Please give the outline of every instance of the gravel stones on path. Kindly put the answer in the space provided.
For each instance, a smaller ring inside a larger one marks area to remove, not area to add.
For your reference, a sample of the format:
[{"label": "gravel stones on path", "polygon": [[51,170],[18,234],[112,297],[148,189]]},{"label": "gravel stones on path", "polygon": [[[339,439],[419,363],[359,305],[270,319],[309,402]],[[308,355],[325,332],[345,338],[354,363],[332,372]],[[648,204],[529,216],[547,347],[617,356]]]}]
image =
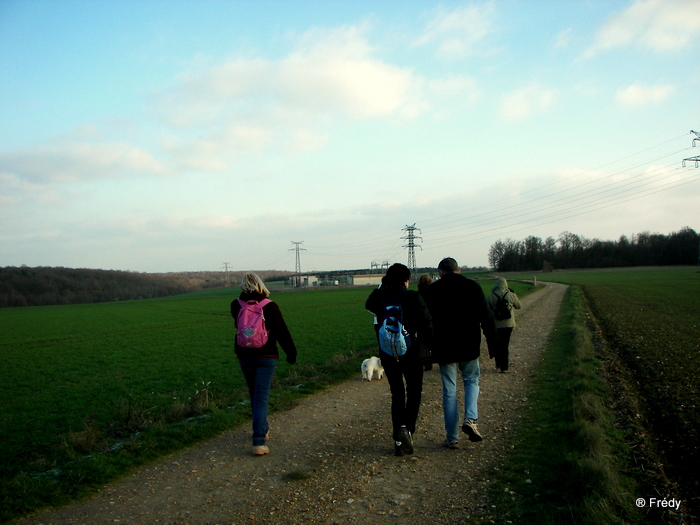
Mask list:
[{"label": "gravel stones on path", "polygon": [[390,396],[387,380],[362,381],[358,367],[358,377],[303,400],[292,410],[271,414],[270,455],[252,457],[248,425],[147,465],[131,476],[104,487],[96,496],[61,509],[49,509],[19,521],[22,525],[171,524],[261,524],[408,523],[422,525],[463,523],[491,506],[487,498],[491,479],[506,459],[521,416],[528,407],[528,389],[553,327],[566,287],[548,283],[543,289],[524,298],[511,343],[511,368],[508,374],[498,373],[483,347],[481,362],[482,367],[479,428],[485,440],[473,444],[463,434],[458,450],[445,449],[439,367],[425,373],[423,399],[412,455],[394,457],[391,437]]}]

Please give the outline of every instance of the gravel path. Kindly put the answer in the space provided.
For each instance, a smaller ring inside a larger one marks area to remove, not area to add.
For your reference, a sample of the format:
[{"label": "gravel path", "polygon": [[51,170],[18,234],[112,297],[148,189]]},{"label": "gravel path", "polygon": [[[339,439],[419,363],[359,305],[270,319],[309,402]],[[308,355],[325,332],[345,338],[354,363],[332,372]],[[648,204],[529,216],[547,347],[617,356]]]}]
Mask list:
[{"label": "gravel path", "polygon": [[440,376],[437,367],[425,375],[423,401],[413,456],[393,457],[390,417],[390,396],[386,380],[363,382],[359,373],[356,378],[308,398],[292,410],[271,415],[271,454],[261,457],[250,456],[250,429],[245,426],[153,463],[126,478],[104,487],[95,497],[64,508],[43,511],[17,522],[23,525],[106,524],[259,524],[410,523],[417,525],[463,523],[478,510],[490,506],[486,498],[491,477],[507,453],[522,411],[527,407],[528,388],[554,324],[566,286],[547,283],[544,289],[524,298],[511,343],[511,368],[509,374],[499,374],[483,350],[479,426],[485,441],[471,444],[464,436],[457,451],[443,448],[444,430],[442,418]]}]

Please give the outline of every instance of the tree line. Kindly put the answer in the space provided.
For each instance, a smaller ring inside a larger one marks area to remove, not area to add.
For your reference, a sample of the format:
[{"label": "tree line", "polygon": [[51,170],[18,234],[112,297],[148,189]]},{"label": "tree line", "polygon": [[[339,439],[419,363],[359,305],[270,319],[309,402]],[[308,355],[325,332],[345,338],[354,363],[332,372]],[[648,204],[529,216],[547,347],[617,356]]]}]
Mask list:
[{"label": "tree line", "polygon": [[[219,288],[239,284],[244,272],[189,272],[154,274],[111,270],[87,269],[75,269],[59,267],[22,267],[0,267],[0,308],[13,307],[82,304],[166,297],[211,288]],[[263,279],[269,279],[288,274],[288,272],[269,271],[259,273]]]},{"label": "tree line", "polygon": [[667,235],[645,232],[628,237],[623,235],[616,241],[585,238],[567,231],[560,234],[557,240],[550,236],[543,240],[538,237],[530,236],[521,241],[510,239],[496,241],[490,248],[488,256],[491,267],[497,271],[532,271],[558,269],[645,266],[691,265],[698,264],[700,236],[691,228],[685,227],[678,231]]}]

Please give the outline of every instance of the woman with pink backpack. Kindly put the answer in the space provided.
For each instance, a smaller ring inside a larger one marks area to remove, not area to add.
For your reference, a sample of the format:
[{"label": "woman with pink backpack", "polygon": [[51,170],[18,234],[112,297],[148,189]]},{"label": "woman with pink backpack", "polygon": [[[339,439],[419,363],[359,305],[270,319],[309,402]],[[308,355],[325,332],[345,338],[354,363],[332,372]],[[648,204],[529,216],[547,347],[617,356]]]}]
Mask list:
[{"label": "woman with pink backpack", "polygon": [[279,355],[277,342],[285,352],[287,363],[292,364],[296,363],[297,349],[277,304],[268,299],[270,293],[259,276],[253,273],[246,273],[241,284],[241,295],[231,303],[231,311],[237,330],[234,348],[249,390],[252,414],[253,434],[253,455],[260,456],[270,453],[267,444],[269,438],[268,409],[269,394]]}]

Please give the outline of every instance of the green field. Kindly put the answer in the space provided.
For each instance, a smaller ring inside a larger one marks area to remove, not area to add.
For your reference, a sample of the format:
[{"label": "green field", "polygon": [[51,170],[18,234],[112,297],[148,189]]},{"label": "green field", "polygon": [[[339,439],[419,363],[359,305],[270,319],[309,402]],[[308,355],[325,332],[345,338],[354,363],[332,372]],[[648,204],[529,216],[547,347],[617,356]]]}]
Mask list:
[{"label": "green field", "polygon": [[[48,504],[62,503],[144,462],[248,421],[247,391],[233,351],[234,326],[229,311],[230,301],[239,295],[237,288],[196,293],[164,299],[85,305],[0,309],[1,356],[0,383],[3,402],[0,406],[0,500],[4,501],[0,521]],[[289,407],[298,398],[359,373],[359,365],[376,344],[371,315],[363,308],[371,287],[275,292],[272,297],[280,306],[299,351],[298,363],[291,367],[281,358],[270,404],[272,409]],[[525,293],[529,286],[511,283],[518,293]],[[494,281],[482,281],[483,288],[488,292]]]},{"label": "green field", "polygon": [[[120,473],[124,469],[245,421],[249,414],[246,389],[233,350],[234,327],[228,307],[239,291],[230,289],[164,299],[91,305],[8,309],[0,311],[1,355],[0,384],[3,402],[0,406],[0,471],[0,498],[20,503],[18,508],[4,508],[3,519],[48,503],[57,503]],[[276,380],[289,388],[276,388],[272,407],[284,407],[300,395],[312,392],[359,369],[354,361],[374,342],[371,317],[363,308],[368,289],[343,289],[275,294],[299,349],[298,365],[291,367],[281,359]]]},{"label": "green field", "polygon": [[[697,381],[700,362],[700,274],[696,267],[672,267],[667,268],[638,268],[580,271],[563,271],[537,275],[538,279],[575,284],[581,287],[590,309],[599,323],[615,355],[620,358],[631,377],[631,386],[639,400],[641,409],[666,472],[672,480],[680,485],[678,497],[682,497],[693,514],[699,507],[697,497],[700,487],[695,466],[699,457],[700,433],[700,386]],[[532,274],[513,274],[513,278],[533,278]]]}]

